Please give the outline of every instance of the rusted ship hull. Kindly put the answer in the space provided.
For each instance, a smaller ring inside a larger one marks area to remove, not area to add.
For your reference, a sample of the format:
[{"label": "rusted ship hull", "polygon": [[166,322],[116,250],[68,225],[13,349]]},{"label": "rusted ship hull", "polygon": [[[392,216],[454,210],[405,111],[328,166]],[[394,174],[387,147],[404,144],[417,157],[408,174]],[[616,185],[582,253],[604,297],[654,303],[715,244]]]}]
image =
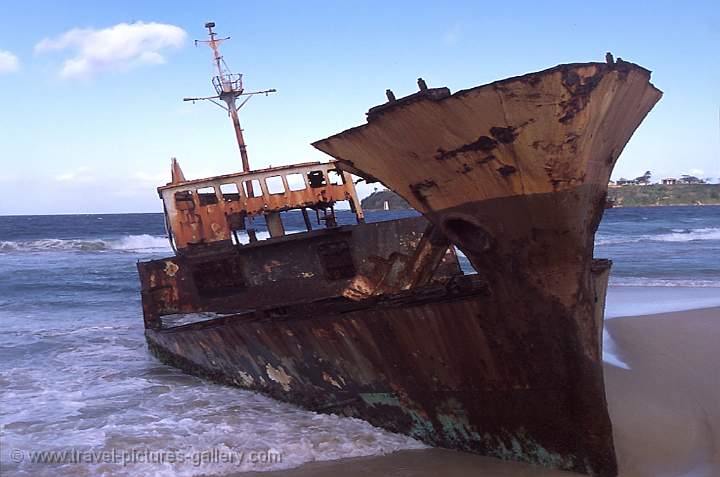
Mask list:
[{"label": "rusted ship hull", "polygon": [[[397,101],[389,94],[389,102],[368,111],[368,123],[313,144],[338,160],[344,169],[385,183],[437,226],[453,244],[464,252],[487,285],[505,321],[496,323],[496,334],[519,319],[537,332],[548,327],[557,327],[554,345],[564,349],[564,359],[553,353],[553,344],[524,336],[520,340],[535,349],[537,361],[559,372],[547,381],[565,397],[555,402],[566,410],[549,433],[536,440],[547,449],[557,444],[557,435],[574,436],[576,448],[562,455],[572,459],[574,466],[556,465],[598,475],[615,475],[617,471],[604,391],[601,351],[602,321],[593,301],[598,299],[593,278],[594,237],[605,207],[608,181],[616,160],[639,124],[663,94],[649,82],[650,71],[620,60],[616,64],[608,54],[608,62],[565,65],[452,94],[445,88],[428,90],[420,81],[421,92]],[[492,419],[488,416],[477,422],[479,430],[485,428]]]},{"label": "rusted ship hull", "polygon": [[[649,82],[649,72],[629,62],[572,64],[451,94],[446,88],[427,89],[422,81],[419,93],[370,109],[367,123],[313,144],[339,161],[331,166],[384,183],[424,215],[431,225],[411,241],[399,237],[388,250],[376,243],[362,251],[351,243],[363,236],[359,224],[345,245],[333,245],[333,251],[354,251],[355,255],[337,262],[357,265],[341,276],[326,271],[319,283],[303,282],[310,294],[302,299],[283,299],[287,286],[266,280],[245,291],[246,280],[234,285],[237,301],[222,295],[195,302],[176,294],[193,281],[172,281],[160,263],[140,264],[147,339],[151,350],[164,361],[200,375],[258,391],[316,410],[360,417],[378,426],[412,435],[430,444],[601,476],[617,475],[611,425],[606,406],[602,368],[602,318],[609,263],[593,258],[594,236],[603,213],[610,172],[627,141],[661,95]],[[450,243],[461,249],[478,273],[474,276],[455,276],[445,251]],[[220,311],[226,314],[179,324],[163,314]],[[216,225],[224,216],[195,197],[191,210]],[[295,252],[301,268],[325,261],[325,268],[336,261],[302,256],[300,247]],[[197,187],[199,182],[168,186],[164,192],[167,207],[179,188]],[[304,271],[292,266],[286,278],[302,281]],[[251,260],[252,247],[232,252]],[[265,247],[270,264],[274,246]],[[313,276],[322,277],[322,270],[312,268]],[[244,303],[246,312],[232,311]],[[159,306],[169,302],[179,310]]]},{"label": "rusted ship hull", "polygon": [[[484,280],[475,276],[462,276],[443,284],[428,285],[411,291],[381,295],[356,302],[332,299],[254,311],[167,329],[145,331],[150,349],[163,361],[191,373],[260,392],[317,411],[357,417],[389,430],[408,434],[428,444],[598,475],[612,475],[616,472],[602,382],[595,363],[583,358],[584,340],[557,307],[537,308],[536,297],[514,297],[520,304],[509,314],[505,297],[496,295]],[[595,333],[599,334],[609,263],[597,262],[594,278],[597,305]],[[538,327],[535,319],[543,319],[543,325]]]}]

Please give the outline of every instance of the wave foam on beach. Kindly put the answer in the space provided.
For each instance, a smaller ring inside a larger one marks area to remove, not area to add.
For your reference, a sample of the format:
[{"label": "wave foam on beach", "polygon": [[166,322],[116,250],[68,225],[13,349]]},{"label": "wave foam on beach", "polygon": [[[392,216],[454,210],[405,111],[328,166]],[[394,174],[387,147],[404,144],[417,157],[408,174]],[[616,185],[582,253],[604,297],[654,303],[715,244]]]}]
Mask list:
[{"label": "wave foam on beach", "polygon": [[[198,475],[224,475],[237,472],[278,470],[296,467],[308,462],[353,457],[385,455],[402,449],[419,449],[427,447],[410,437],[375,428],[361,420],[311,412],[249,391],[212,384],[162,365],[146,354],[141,333],[128,319],[117,324],[110,320],[75,328],[68,324],[35,331],[33,324],[18,320],[12,323],[13,330],[26,336],[27,340],[1,343],[13,359],[9,367],[0,372],[4,416],[0,416],[3,433],[2,461],[9,464],[8,472],[24,475],[55,477],[59,475],[105,475],[124,476],[147,475],[180,477]],[[25,461],[14,464],[9,455],[11,448],[25,453],[74,449],[97,453],[152,451],[158,455],[176,455],[188,460],[173,464],[138,460],[123,465],[86,462],[40,465]],[[249,459],[231,462],[215,458],[199,467],[192,459],[212,451],[229,457],[233,451],[246,453]],[[278,456],[275,460],[251,461],[248,456],[252,453]],[[118,321],[125,313],[117,312]]]},{"label": "wave foam on beach", "polygon": [[617,367],[629,370],[630,369],[629,365],[622,360],[618,355],[618,351],[617,346],[607,329],[603,329],[603,348],[602,352],[603,360],[606,363]]}]

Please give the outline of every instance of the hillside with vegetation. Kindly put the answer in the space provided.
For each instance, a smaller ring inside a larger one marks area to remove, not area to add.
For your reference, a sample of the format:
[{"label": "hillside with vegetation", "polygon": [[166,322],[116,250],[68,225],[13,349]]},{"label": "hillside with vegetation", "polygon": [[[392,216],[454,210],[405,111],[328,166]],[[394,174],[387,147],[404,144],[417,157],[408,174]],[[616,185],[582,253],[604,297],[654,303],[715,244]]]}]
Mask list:
[{"label": "hillside with vegetation", "polygon": [[648,185],[627,185],[610,187],[608,191],[608,198],[613,201],[615,207],[667,206],[676,205],[720,205],[720,184],[676,184],[670,185],[650,184]]},{"label": "hillside with vegetation", "polygon": [[412,209],[407,202],[395,193],[389,190],[380,190],[374,192],[370,195],[361,201],[361,205],[364,210],[385,210],[384,205],[387,201],[389,210],[397,210]]},{"label": "hillside with vegetation", "polygon": [[[665,185],[659,184],[637,185],[611,186],[608,191],[608,198],[613,201],[615,207],[635,207],[685,205],[720,205],[720,184],[681,184]],[[389,210],[401,210],[410,208],[406,201],[390,190],[381,190],[373,193],[361,201],[364,210],[384,210],[384,205],[387,200]]]}]

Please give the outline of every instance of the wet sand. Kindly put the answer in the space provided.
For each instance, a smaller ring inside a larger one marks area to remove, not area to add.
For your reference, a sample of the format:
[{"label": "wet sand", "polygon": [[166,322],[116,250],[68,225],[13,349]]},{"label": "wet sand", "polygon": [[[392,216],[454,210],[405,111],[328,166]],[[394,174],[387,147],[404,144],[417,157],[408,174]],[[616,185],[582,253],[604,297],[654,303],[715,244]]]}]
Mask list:
[{"label": "wet sand", "polygon": [[621,475],[636,476],[674,475],[711,476],[720,475],[720,307],[697,310],[608,320],[606,326],[616,344],[616,350],[622,360],[630,366],[629,370],[607,365],[605,369],[606,392],[614,430],[615,444]]},{"label": "wet sand", "polygon": [[[615,344],[614,351],[618,358],[628,365],[629,370],[605,363],[605,375],[608,404],[614,429],[615,445],[621,476],[686,476],[699,477],[720,475],[720,307],[688,311],[610,319],[604,323]],[[567,476],[576,474],[441,449],[428,449],[399,452],[384,456],[309,463],[294,469],[272,472],[241,474],[245,477],[252,475],[294,477],[319,476],[436,476]]]}]

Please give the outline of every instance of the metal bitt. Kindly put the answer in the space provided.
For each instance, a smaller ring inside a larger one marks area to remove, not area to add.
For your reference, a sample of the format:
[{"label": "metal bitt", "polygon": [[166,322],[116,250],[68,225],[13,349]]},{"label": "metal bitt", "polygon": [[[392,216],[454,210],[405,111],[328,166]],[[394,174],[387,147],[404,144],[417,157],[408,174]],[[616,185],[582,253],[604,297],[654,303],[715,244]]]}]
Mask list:
[{"label": "metal bitt", "polygon": [[[213,30],[215,22],[209,22],[204,25],[209,31],[209,40],[195,40],[195,44],[204,43],[211,47],[216,75],[212,80],[213,85],[217,94],[214,96],[204,97],[184,98],[184,101],[208,100],[221,107],[227,111],[232,121],[242,161],[243,172],[250,171],[248,155],[237,111],[253,96],[259,94],[268,94],[277,90],[271,89],[246,93],[243,88],[242,75],[231,73],[220,52],[219,45],[231,37],[217,38],[217,34]],[[246,96],[245,100],[236,106],[236,99],[241,96]],[[218,99],[226,104],[218,103]]]}]

